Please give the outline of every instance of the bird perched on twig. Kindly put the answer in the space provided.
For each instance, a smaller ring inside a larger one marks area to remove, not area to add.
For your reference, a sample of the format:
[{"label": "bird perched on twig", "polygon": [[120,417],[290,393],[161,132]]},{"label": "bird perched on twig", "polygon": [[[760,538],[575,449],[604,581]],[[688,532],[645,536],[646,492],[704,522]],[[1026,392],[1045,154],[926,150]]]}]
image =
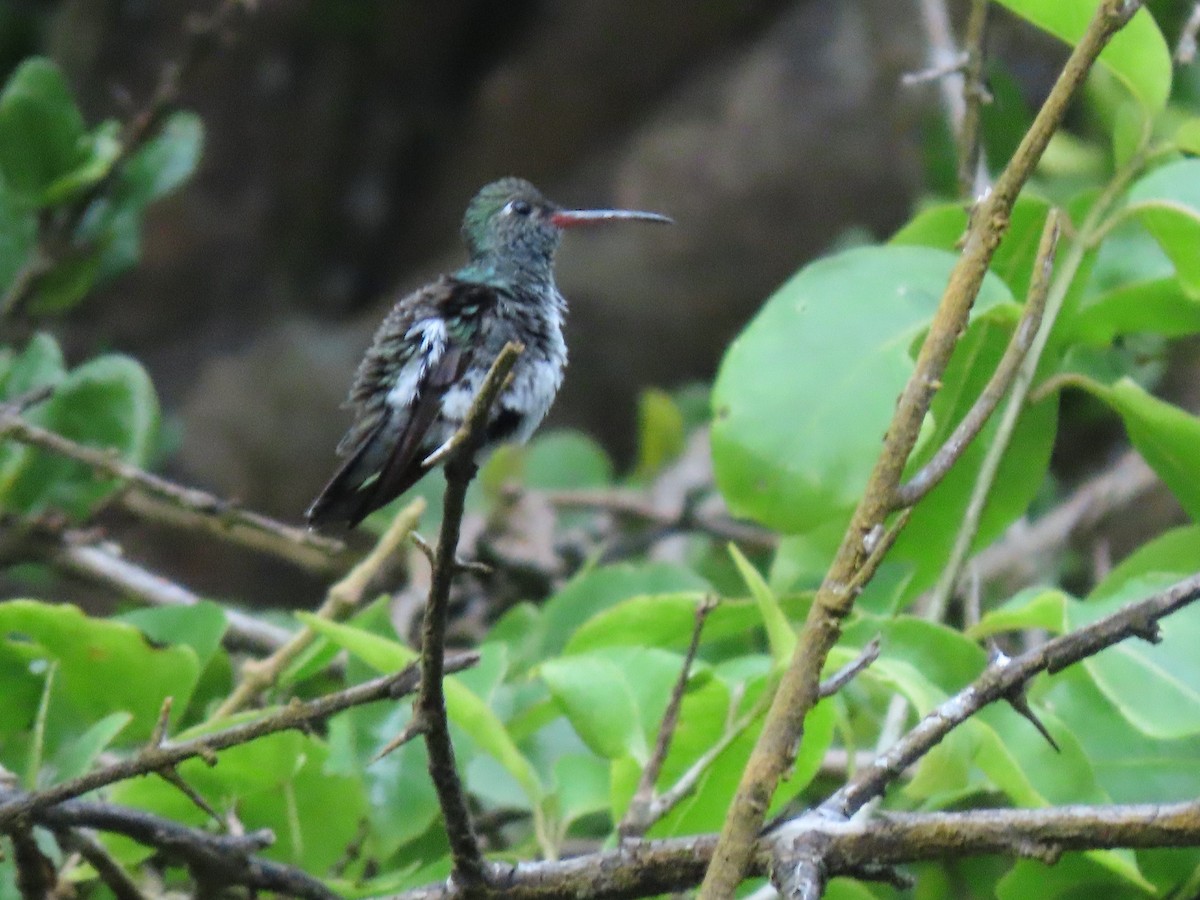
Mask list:
[{"label": "bird perched on twig", "polygon": [[527,181],[509,177],[484,186],[468,205],[461,231],[471,260],[452,275],[444,276],[401,299],[383,321],[358,369],[347,404],[354,409],[354,422],[336,450],[345,460],[306,514],[310,526],[353,525],[403,493],[437,463],[429,459],[456,433],[493,361],[507,342],[517,341],[526,347],[490,414],[485,434],[485,448],[505,440],[526,441],[544,418],[562,382],[567,355],[562,329],[567,304],[554,283],[553,262],[564,229],[595,223],[625,220],[670,223],[665,215],[627,210],[566,210],[549,201]]}]

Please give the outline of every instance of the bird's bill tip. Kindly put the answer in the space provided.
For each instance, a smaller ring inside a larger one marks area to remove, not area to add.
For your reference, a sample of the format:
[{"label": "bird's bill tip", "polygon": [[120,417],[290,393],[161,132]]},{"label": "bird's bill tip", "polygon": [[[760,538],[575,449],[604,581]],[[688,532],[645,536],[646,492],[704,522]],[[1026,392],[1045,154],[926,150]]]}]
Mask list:
[{"label": "bird's bill tip", "polygon": [[664,224],[673,224],[673,220],[661,214],[644,211],[617,209],[594,209],[590,210],[559,210],[553,213],[550,218],[554,226],[564,229],[614,221],[643,221]]}]

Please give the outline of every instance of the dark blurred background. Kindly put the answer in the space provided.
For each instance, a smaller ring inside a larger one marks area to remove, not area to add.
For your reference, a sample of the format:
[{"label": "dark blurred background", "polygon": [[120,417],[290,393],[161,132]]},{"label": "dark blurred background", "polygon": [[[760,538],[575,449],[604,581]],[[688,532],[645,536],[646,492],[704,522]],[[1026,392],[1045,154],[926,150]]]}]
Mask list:
[{"label": "dark blurred background", "polygon": [[[667,0],[257,0],[218,50],[184,84],[185,105],[201,114],[208,133],[198,176],[148,217],[143,261],[64,322],[67,344],[83,354],[101,346],[130,352],[145,362],[182,434],[172,473],[294,522],[329,472],[334,445],[347,420],[339,406],[371,332],[397,294],[462,261],[457,231],[466,202],[480,185],[500,175],[522,174],[564,205],[627,205],[666,212],[679,222],[673,229],[616,228],[572,235],[560,255],[560,284],[570,303],[571,368],[551,423],[581,427],[625,459],[631,449],[637,390],[711,378],[722,349],[777,283],[852,228],[882,237],[906,218],[920,180],[918,121],[937,93],[899,87],[899,75],[922,64],[924,40],[916,16],[882,0],[706,0],[698,4]],[[211,0],[8,0],[3,19],[5,66],[40,48],[64,66],[91,121],[124,116],[145,100],[163,64],[179,52],[188,15],[214,7]]]}]

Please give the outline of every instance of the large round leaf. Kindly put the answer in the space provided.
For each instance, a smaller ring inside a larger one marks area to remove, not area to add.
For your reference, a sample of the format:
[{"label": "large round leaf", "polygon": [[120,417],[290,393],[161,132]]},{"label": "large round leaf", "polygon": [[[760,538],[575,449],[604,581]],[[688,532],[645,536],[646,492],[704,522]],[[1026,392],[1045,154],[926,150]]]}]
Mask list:
[{"label": "large round leaf", "polygon": [[[1111,40],[1099,57],[1099,62],[1116,76],[1147,111],[1156,112],[1165,106],[1171,88],[1172,68],[1169,47],[1148,10],[1140,9],[1132,18]],[[1075,45],[1085,32],[1099,4],[1096,0],[999,0],[1001,5],[1070,44]]]},{"label": "large round leaf", "polygon": [[[901,389],[913,370],[913,344],[929,325],[956,257],[948,252],[919,247],[886,246],[855,249],[809,265],[780,288],[725,354],[714,390],[713,452],[718,483],[732,510],[790,534],[806,531],[847,514],[861,494]],[[1011,301],[1011,295],[999,277],[987,276],[975,305],[978,311]]]}]

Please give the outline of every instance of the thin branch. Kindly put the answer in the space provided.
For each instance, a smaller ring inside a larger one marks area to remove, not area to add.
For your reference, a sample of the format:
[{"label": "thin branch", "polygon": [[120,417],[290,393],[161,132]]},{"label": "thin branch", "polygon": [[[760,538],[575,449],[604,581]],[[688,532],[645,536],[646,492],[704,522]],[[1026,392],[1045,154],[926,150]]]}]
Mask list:
[{"label": "thin branch", "polygon": [[981,143],[981,107],[991,99],[984,81],[984,45],[990,0],[972,0],[963,43],[967,60],[962,72],[963,113],[957,135],[959,194],[965,198],[979,198],[987,189],[987,166]]},{"label": "thin branch", "polygon": [[[217,752],[276,732],[304,728],[346,709],[383,700],[393,700],[415,693],[419,684],[419,669],[414,663],[398,673],[386,676],[305,702],[293,702],[265,713],[259,718],[187,740],[168,742],[157,748],[145,748],[133,757],[103,766],[87,774],[53,786],[0,801],[0,830],[5,830],[13,822],[115,782],[151,773],[196,757],[215,762]],[[478,653],[462,653],[445,661],[446,672],[460,671],[478,663]]]},{"label": "thin branch", "polygon": [[[381,579],[381,574],[399,552],[415,529],[425,508],[425,500],[418,498],[399,511],[372,550],[357,565],[329,590],[325,600],[314,615],[318,619],[333,621],[343,618],[360,604],[368,590]],[[242,666],[242,678],[234,690],[213,713],[212,719],[228,716],[248,705],[265,690],[274,685],[287,666],[317,639],[317,631],[307,625],[292,635],[268,657],[262,660],[249,660]]]},{"label": "thin branch", "polygon": [[[123,558],[119,547],[111,542],[81,543],[72,531],[53,533],[48,530],[34,529],[30,536],[36,552],[52,566],[72,575],[105,587],[150,606],[195,606],[204,599],[183,586]],[[260,653],[268,653],[284,644],[291,636],[291,632],[235,609],[222,608],[228,625],[224,640],[227,645]]]},{"label": "thin branch", "polygon": [[677,679],[673,688],[659,728],[654,749],[643,770],[638,786],[618,827],[618,834],[623,838],[641,835],[671,807],[667,808],[655,818],[650,818],[651,809],[655,796],[655,788],[678,724],[678,717],[699,646],[704,624],[708,616],[717,606],[717,599],[712,596],[705,596],[696,607],[691,638]]},{"label": "thin branch", "polygon": [[206,532],[256,550],[267,552],[308,568],[320,571],[336,571],[344,568],[345,547],[343,543],[241,508],[208,492],[179,485],[122,460],[115,449],[99,449],[82,444],[29,422],[10,410],[0,410],[0,440],[11,439],[79,462],[101,475],[115,479],[137,493],[121,501],[131,512],[144,517],[155,518]]},{"label": "thin branch", "polygon": [[1061,227],[1062,213],[1054,207],[1047,217],[1034,265],[1033,275],[1024,309],[1008,346],[987,385],[954,431],[928,462],[906,483],[897,489],[895,503],[898,508],[914,505],[936,487],[979,434],[1013,383],[1024,359],[1030,350],[1041,324],[1047,301]]},{"label": "thin branch", "polygon": [[96,838],[93,830],[80,828],[55,828],[55,839],[66,850],[78,853],[96,872],[98,877],[109,889],[118,900],[149,900],[126,870],[108,851],[101,841]]},{"label": "thin branch", "polygon": [[832,565],[814,599],[790,665],[783,677],[724,823],[719,846],[700,893],[701,900],[728,900],[742,881],[771,797],[801,736],[804,718],[818,699],[819,675],[856,598],[849,588],[858,569],[870,552],[862,540],[882,526],[891,508],[891,502],[938,385],[961,333],[994,253],[1007,228],[1014,203],[1103,47],[1141,5],[1127,0],[1104,0],[1070,57],[1037,116],[993,188],[979,204],[941,302],[918,355],[913,376],[905,386],[885,436],[883,449]]},{"label": "thin branch", "polygon": [[1006,579],[1014,590],[1033,581],[1079,533],[1093,528],[1115,512],[1124,509],[1160,482],[1156,474],[1135,451],[1127,451],[1109,468],[1081,484],[1063,501],[1032,523],[1021,521],[1009,528],[1004,537],[975,556],[972,564],[984,584]]},{"label": "thin branch", "polygon": [[778,536],[751,523],[741,522],[725,516],[707,515],[689,509],[687,504],[677,513],[662,509],[639,495],[619,490],[579,490],[544,491],[546,501],[557,508],[603,511],[617,517],[629,519],[657,527],[668,533],[693,531],[705,534],[722,541],[731,541],[754,549],[773,550],[778,546]]},{"label": "thin branch", "polygon": [[[824,843],[825,876],[860,875],[874,867],[953,857],[990,854],[1046,857],[1047,850],[1072,851],[1118,848],[1193,847],[1200,842],[1200,802],[1164,805],[1144,804],[985,810],[963,812],[890,814],[884,819],[843,822],[808,816],[802,829],[789,823],[787,832],[755,840],[748,874],[766,875],[774,852],[785,858],[793,841],[820,837]],[[515,863],[501,872],[497,888],[506,900],[546,900],[553,897],[585,897],[602,900],[669,894],[688,890],[697,884],[711,861],[718,840],[712,834],[659,840],[629,840],[612,849],[561,860]],[[467,900],[471,892],[452,880],[392,895],[385,900]]]},{"label": "thin branch", "polygon": [[1189,16],[1180,33],[1174,56],[1176,63],[1180,65],[1189,65],[1195,60],[1197,51],[1197,34],[1200,30],[1200,2],[1195,2]]},{"label": "thin branch", "polygon": [[821,805],[822,814],[843,818],[851,816],[873,798],[881,795],[889,784],[952,730],[988,704],[1008,698],[1041,671],[1053,673],[1130,637],[1145,638],[1154,634],[1160,619],[1200,599],[1200,575],[1196,575],[1077,630],[1050,640],[1038,647],[1016,657],[997,656],[972,683],[923,717],[913,728]]},{"label": "thin branch", "polygon": [[[1068,250],[1049,290],[1042,322],[1029,349],[1021,361],[1011,387],[1008,400],[982,462],[949,556],[943,567],[938,581],[928,598],[930,618],[939,618],[957,587],[962,571],[978,532],[980,522],[1011,439],[1023,412],[1044,349],[1067,294],[1085,260],[1092,235],[1104,226],[1105,218],[1118,203],[1128,183],[1142,167],[1141,154],[1136,154],[1116,174],[1093,204]],[[1140,4],[1133,3],[1130,15]]]},{"label": "thin branch", "polygon": [[414,718],[418,720],[427,751],[429,772],[437,794],[453,859],[452,882],[460,883],[471,892],[479,891],[488,881],[488,866],[479,847],[456,766],[445,705],[443,655],[450,590],[458,568],[457,549],[466,493],[477,469],[474,458],[483,443],[489,414],[524,347],[511,341],[502,350],[486,376],[459,430],[449,443],[455,449],[445,462],[446,494],[437,551],[422,628],[421,687],[414,705]]},{"label": "thin branch", "polygon": [[13,864],[16,871],[16,885],[23,900],[44,900],[53,896],[58,877],[53,862],[40,850],[29,825],[22,824],[9,830],[8,834],[13,846]]},{"label": "thin branch", "polygon": [[818,692],[821,699],[826,699],[833,696],[844,688],[863,671],[877,660],[881,650],[881,638],[876,635],[862,650],[858,656],[828,678],[822,681]]},{"label": "thin branch", "polygon": [[[70,800],[50,808],[40,809],[30,815],[31,821],[54,830],[87,828],[124,835],[186,864],[199,883],[225,886],[242,885],[253,890],[272,891],[288,896],[320,900],[337,900],[338,896],[316,878],[295,867],[263,859],[254,854],[274,843],[276,836],[268,829],[245,835],[211,834],[143,811],[100,802]],[[22,802],[27,795],[0,788],[0,807]],[[51,895],[41,893],[39,900]]]}]

